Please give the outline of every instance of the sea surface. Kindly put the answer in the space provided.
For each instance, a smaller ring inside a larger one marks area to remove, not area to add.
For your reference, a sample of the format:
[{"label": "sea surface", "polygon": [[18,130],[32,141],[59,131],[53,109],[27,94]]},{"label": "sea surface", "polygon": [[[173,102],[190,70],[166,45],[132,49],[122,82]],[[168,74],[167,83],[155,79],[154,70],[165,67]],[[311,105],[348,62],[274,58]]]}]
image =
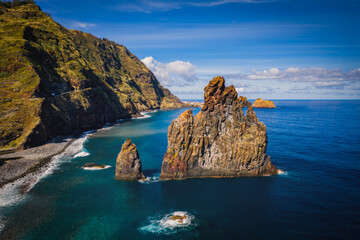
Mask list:
[{"label": "sea surface", "polygon": [[[274,101],[278,108],[274,109],[255,109],[258,118],[266,124],[268,135],[268,147],[267,152],[272,158],[273,163],[285,172],[285,174],[267,177],[251,177],[227,179],[196,179],[176,181],[158,181],[163,156],[167,148],[167,129],[173,119],[177,118],[184,110],[159,111],[145,114],[142,118],[121,122],[97,131],[85,134],[61,155],[56,157],[39,175],[39,180],[28,187],[26,195],[21,195],[15,185],[2,191],[0,195],[0,239],[24,239],[28,240],[49,239],[360,239],[360,101]],[[137,145],[145,175],[149,177],[147,181],[137,182],[126,182],[114,180],[115,162],[122,144],[129,137]],[[82,164],[92,162],[113,166],[105,170],[89,171],[82,169]],[[168,220],[173,213],[188,215],[187,221],[181,224]]]}]

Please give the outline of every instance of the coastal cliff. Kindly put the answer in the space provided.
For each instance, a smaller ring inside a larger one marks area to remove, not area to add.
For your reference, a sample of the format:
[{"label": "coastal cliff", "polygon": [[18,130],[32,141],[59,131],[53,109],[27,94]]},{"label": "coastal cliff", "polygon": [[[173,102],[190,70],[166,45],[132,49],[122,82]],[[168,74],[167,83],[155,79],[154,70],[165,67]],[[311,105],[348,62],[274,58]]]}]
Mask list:
[{"label": "coastal cliff", "polygon": [[266,100],[259,98],[255,100],[252,106],[254,108],[276,108],[275,103],[274,105],[273,101],[269,100]]},{"label": "coastal cliff", "polygon": [[179,99],[161,85],[151,71],[134,55],[125,47],[107,39],[100,39],[90,34],[79,31],[66,29],[55,21],[35,4],[21,2],[17,5],[4,3],[0,3],[0,149],[9,148],[26,148],[41,145],[54,136],[70,134],[77,130],[82,131],[100,127],[105,123],[138,115],[140,111],[165,108],[175,108],[184,106]]},{"label": "coastal cliff", "polygon": [[[272,174],[276,174],[277,170],[275,166],[271,163],[270,158],[266,153],[267,141],[266,126],[261,122],[259,122],[251,105],[246,98],[238,96],[234,86],[225,87],[225,79],[221,77],[214,77],[205,88],[204,103],[200,112],[195,116],[192,115],[192,109],[188,110],[183,113],[175,120],[171,124],[168,129],[168,147],[163,160],[160,179],[179,179],[203,177],[225,177],[256,176]],[[245,106],[247,110],[245,115],[243,110]]]},{"label": "coastal cliff", "polygon": [[132,140],[128,139],[127,139],[122,146],[121,150],[117,158],[116,162],[115,179],[119,180],[134,181],[138,180],[143,179],[145,178],[143,173],[142,172],[141,161],[135,144],[130,141]]}]

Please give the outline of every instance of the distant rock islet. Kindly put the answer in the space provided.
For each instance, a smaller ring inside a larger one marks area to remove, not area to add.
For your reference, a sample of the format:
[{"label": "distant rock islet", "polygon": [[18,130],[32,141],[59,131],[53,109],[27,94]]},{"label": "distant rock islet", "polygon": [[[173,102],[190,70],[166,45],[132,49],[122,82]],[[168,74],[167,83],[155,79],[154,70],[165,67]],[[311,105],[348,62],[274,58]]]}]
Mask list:
[{"label": "distant rock islet", "polygon": [[266,100],[259,98],[255,100],[252,106],[254,108],[276,108],[275,103],[274,105],[273,101],[269,100]]}]

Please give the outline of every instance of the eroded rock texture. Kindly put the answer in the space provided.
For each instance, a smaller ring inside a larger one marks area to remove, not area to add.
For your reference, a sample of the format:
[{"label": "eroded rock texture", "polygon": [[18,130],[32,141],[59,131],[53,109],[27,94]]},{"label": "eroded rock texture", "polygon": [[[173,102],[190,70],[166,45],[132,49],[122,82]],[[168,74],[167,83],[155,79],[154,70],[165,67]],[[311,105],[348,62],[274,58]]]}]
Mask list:
[{"label": "eroded rock texture", "polygon": [[[244,97],[239,98],[234,86],[225,87],[225,80],[221,77],[214,77],[205,88],[204,100],[204,104],[201,111],[195,116],[192,115],[192,109],[186,111],[175,120],[171,124],[168,130],[168,148],[163,160],[161,175],[160,179],[177,179],[201,177],[226,177],[255,176],[271,174],[275,174],[277,171],[276,167],[270,162],[270,157],[266,155],[267,141],[266,126],[261,122],[259,122],[253,109],[250,102]],[[245,116],[244,111],[244,107],[248,108]]]},{"label": "eroded rock texture", "polygon": [[115,179],[122,180],[133,181],[143,179],[145,178],[143,172],[142,174],[141,162],[136,146],[134,143],[132,143],[130,139],[127,139],[122,146],[121,151],[118,156],[116,162]]}]

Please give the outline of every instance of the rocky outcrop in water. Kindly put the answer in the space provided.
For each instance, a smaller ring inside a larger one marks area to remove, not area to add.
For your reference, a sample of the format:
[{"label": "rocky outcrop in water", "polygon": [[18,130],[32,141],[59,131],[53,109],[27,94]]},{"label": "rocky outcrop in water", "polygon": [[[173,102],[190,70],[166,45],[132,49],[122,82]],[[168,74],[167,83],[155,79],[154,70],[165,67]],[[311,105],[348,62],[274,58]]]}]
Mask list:
[{"label": "rocky outcrop in water", "polygon": [[102,165],[95,163],[87,163],[85,164],[84,164],[82,168],[88,170],[97,170],[109,168],[111,167],[108,165]]},{"label": "rocky outcrop in water", "polygon": [[[214,77],[205,88],[204,100],[204,104],[200,112],[195,116],[192,115],[192,109],[184,112],[175,120],[170,125],[168,131],[168,148],[163,160],[160,179],[178,179],[202,177],[225,177],[256,176],[272,174],[276,174],[277,170],[275,166],[271,163],[270,158],[266,153],[267,141],[266,126],[261,122],[259,122],[253,109],[250,102],[244,97],[239,98],[234,86],[225,87],[225,80],[221,77]],[[248,108],[244,115],[244,107]]]},{"label": "rocky outcrop in water", "polygon": [[116,162],[115,179],[122,180],[133,181],[143,179],[145,178],[144,174],[142,173],[141,162],[136,146],[134,143],[132,143],[130,139],[127,139],[122,146],[121,150],[117,158]]},{"label": "rocky outcrop in water", "polygon": [[269,100],[264,100],[260,98],[259,98],[255,100],[252,106],[254,108],[276,108],[275,103],[274,105],[273,101]]}]

